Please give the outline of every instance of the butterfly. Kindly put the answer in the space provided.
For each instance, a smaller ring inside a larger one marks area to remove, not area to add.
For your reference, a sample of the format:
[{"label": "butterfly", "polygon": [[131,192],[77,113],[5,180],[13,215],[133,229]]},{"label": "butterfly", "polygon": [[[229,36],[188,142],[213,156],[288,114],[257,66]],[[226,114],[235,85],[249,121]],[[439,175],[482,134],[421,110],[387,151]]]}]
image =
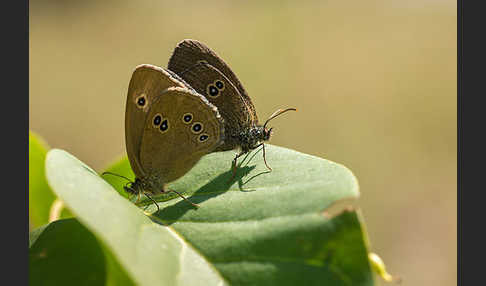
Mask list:
[{"label": "butterfly", "polygon": [[[183,176],[198,162],[201,157],[217,148],[224,142],[224,122],[216,107],[203,96],[199,94],[175,74],[153,65],[138,65],[132,75],[129,85],[126,103],[125,122],[125,134],[127,155],[132,169],[136,176],[135,181],[127,184],[123,189],[130,194],[137,195],[139,200],[142,193],[157,204],[150,195],[173,192],[187,200],[183,195],[176,191],[167,189],[167,184]],[[189,201],[193,206],[197,205]]]},{"label": "butterfly", "polygon": [[272,128],[266,128],[269,121],[287,111],[296,111],[295,108],[280,109],[276,111],[267,119],[263,125],[259,124],[255,107],[240,81],[226,63],[217,54],[204,44],[196,40],[187,39],[180,42],[176,47],[168,63],[168,69],[174,72],[199,93],[206,97],[209,101],[216,106],[224,120],[225,136],[224,143],[212,152],[240,149],[240,151],[233,160],[233,178],[235,174],[237,159],[252,150],[262,146],[264,162],[267,168],[271,170],[266,161],[264,142],[269,140],[272,134]]}]

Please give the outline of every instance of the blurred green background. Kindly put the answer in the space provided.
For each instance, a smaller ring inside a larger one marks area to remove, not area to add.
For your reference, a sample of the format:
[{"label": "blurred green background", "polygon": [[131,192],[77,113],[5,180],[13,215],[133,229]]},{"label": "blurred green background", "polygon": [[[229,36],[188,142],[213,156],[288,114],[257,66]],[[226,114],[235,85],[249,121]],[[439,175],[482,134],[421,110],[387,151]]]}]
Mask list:
[{"label": "blurred green background", "polygon": [[236,73],[252,98],[262,121],[278,108],[297,107],[299,112],[287,114],[271,122],[276,131],[270,143],[318,156],[343,164],[352,170],[360,181],[361,195],[359,203],[364,213],[372,249],[383,257],[389,271],[403,278],[403,285],[457,285],[456,173],[457,153],[456,95],[457,83],[457,33],[456,0],[295,1],[49,1],[31,0],[30,5],[30,83],[30,129],[44,137],[50,146],[67,150],[99,171],[124,154],[124,116],[127,87],[134,67],[145,62],[165,67],[173,49],[183,38],[198,39],[216,51]]}]

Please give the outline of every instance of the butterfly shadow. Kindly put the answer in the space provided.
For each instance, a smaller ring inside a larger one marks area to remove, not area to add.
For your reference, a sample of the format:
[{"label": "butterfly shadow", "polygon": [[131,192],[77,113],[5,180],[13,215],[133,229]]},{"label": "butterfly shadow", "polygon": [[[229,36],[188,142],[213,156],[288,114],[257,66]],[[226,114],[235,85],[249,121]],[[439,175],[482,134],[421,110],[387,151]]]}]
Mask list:
[{"label": "butterfly shadow", "polygon": [[[249,174],[256,166],[251,166],[239,167],[232,182],[229,181],[232,175],[232,169],[226,172],[221,174],[200,188],[189,197],[187,198],[192,202],[198,204],[220,195],[228,191],[233,184],[234,180],[238,180],[238,185],[241,191],[240,183],[243,178]],[[161,223],[165,225],[169,225],[175,222],[188,211],[196,208],[183,200],[182,200],[173,205],[162,208],[151,215],[151,219],[158,223]]]},{"label": "butterfly shadow", "polygon": [[[271,173],[271,171],[269,170],[267,170],[254,175],[243,182],[242,177],[238,180],[238,184],[240,191],[248,192],[255,191],[253,190],[245,190],[244,191],[243,186],[255,178],[264,174]],[[261,148],[256,151],[257,152],[251,152],[246,155],[241,161],[238,168],[242,168],[243,164],[244,164],[244,162],[246,167],[253,159],[257,154],[261,152],[263,148]],[[245,164],[245,162],[248,157],[250,158],[248,160]],[[251,157],[248,156],[252,153]],[[253,165],[253,169],[255,166],[256,165]]]},{"label": "butterfly shadow", "polygon": [[[243,192],[251,192],[256,190],[246,190],[242,187],[255,178],[264,174],[270,173],[272,171],[267,170],[254,175],[244,181],[243,180],[250,172],[256,168],[256,164],[249,166],[254,157],[262,151],[262,147],[255,152],[250,152],[244,156],[242,160],[238,163],[236,172],[234,176],[232,167],[228,171],[221,174],[200,188],[189,197],[187,198],[192,202],[198,204],[220,195],[228,191],[235,181],[237,181],[239,190]],[[175,222],[188,211],[196,208],[183,200],[181,200],[175,204],[161,209],[151,215],[151,219],[158,223],[161,223],[165,225],[170,225]]]}]

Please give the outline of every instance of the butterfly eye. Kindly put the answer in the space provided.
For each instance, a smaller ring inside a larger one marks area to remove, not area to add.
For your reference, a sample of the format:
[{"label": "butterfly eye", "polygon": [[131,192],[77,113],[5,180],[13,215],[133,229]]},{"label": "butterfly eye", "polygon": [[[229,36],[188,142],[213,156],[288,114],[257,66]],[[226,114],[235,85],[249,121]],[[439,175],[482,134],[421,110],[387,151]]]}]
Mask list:
[{"label": "butterfly eye", "polygon": [[201,134],[199,137],[199,141],[202,142],[206,141],[209,137],[209,135],[205,134]]},{"label": "butterfly eye", "polygon": [[162,133],[168,132],[166,131],[169,130],[169,123],[168,119],[164,119],[160,125],[160,127],[159,128]]},{"label": "butterfly eye", "polygon": [[191,128],[191,131],[196,134],[200,133],[203,129],[203,127],[202,123],[198,122],[197,122],[193,124]]},{"label": "butterfly eye", "polygon": [[182,119],[185,124],[188,124],[192,122],[193,116],[191,113],[188,113],[184,114]]},{"label": "butterfly eye", "polygon": [[216,80],[214,83],[214,84],[220,91],[224,90],[224,82],[220,80]]},{"label": "butterfly eye", "polygon": [[147,101],[145,93],[142,93],[142,94],[138,96],[135,100],[137,107],[142,108],[146,107]]},{"label": "butterfly eye", "polygon": [[162,121],[162,116],[160,114],[156,114],[153,119],[153,124],[156,129],[161,123]]},{"label": "butterfly eye", "polygon": [[215,85],[211,84],[207,86],[207,94],[213,98],[214,98],[218,97],[220,93],[218,89]]}]

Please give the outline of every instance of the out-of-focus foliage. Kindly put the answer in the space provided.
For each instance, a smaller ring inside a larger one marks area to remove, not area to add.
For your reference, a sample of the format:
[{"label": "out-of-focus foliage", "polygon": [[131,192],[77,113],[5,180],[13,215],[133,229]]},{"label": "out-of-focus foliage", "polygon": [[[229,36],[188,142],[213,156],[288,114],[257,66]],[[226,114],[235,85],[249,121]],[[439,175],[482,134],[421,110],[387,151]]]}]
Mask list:
[{"label": "out-of-focus foliage", "polygon": [[48,222],[50,208],[56,197],[52,192],[47,183],[45,176],[45,159],[48,148],[47,144],[38,136],[30,131],[29,133],[29,218],[30,226],[32,229],[40,226]]}]

